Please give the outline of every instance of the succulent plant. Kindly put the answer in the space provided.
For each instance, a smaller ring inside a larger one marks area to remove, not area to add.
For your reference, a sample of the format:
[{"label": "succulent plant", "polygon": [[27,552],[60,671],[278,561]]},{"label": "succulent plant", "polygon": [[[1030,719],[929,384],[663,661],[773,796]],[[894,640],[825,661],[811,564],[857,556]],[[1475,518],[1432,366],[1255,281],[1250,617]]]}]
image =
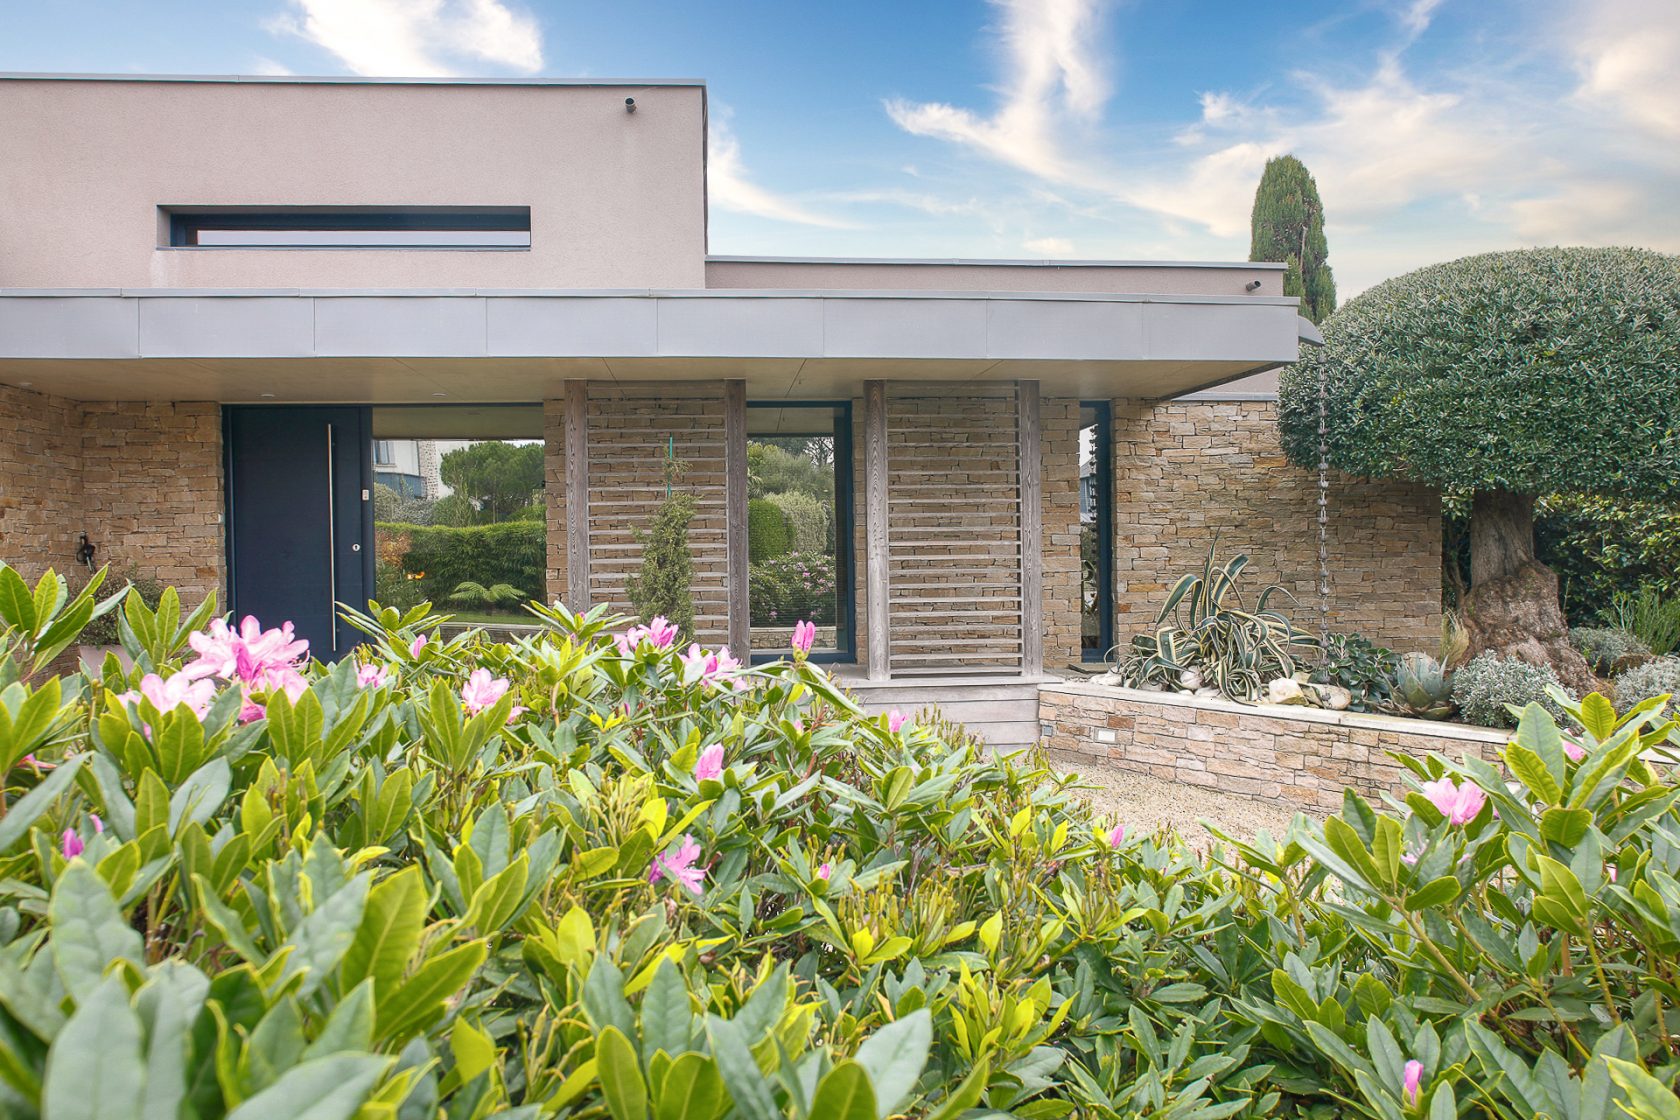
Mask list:
[{"label": "succulent plant", "polygon": [[1392,706],[1398,713],[1428,719],[1448,719],[1455,711],[1451,698],[1452,689],[1450,675],[1439,661],[1425,653],[1414,652],[1403,655],[1399,660],[1395,675],[1391,699]]}]

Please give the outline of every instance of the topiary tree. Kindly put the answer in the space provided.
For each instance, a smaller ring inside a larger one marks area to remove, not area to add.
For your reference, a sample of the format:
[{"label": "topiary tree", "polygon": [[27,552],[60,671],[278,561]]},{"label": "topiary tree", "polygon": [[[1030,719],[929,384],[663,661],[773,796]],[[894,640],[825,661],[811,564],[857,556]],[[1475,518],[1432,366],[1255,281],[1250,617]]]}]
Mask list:
[{"label": "topiary tree", "polygon": [[749,556],[752,561],[761,561],[784,555],[793,545],[793,529],[789,517],[776,503],[764,498],[753,498],[748,501],[748,522]]},{"label": "topiary tree", "polygon": [[1492,253],[1436,265],[1388,281],[1356,297],[1324,324],[1325,346],[1309,352],[1281,378],[1280,417],[1284,449],[1295,464],[1313,468],[1319,460],[1319,378],[1326,380],[1328,458],[1333,467],[1358,476],[1403,478],[1470,497],[1470,586],[1462,605],[1475,654],[1491,649],[1554,668],[1567,686],[1583,694],[1597,682],[1569,641],[1554,574],[1536,560],[1533,515],[1536,496],[1562,492],[1606,493],[1653,499],[1680,494],[1680,257],[1633,249],[1558,248]]},{"label": "topiary tree", "polygon": [[1302,314],[1318,324],[1335,310],[1336,294],[1333,274],[1327,262],[1328,250],[1323,226],[1324,212],[1314,179],[1303,164],[1292,154],[1269,159],[1256,192],[1251,218],[1251,261],[1283,262],[1288,266],[1284,280],[1284,294],[1302,297]]}]

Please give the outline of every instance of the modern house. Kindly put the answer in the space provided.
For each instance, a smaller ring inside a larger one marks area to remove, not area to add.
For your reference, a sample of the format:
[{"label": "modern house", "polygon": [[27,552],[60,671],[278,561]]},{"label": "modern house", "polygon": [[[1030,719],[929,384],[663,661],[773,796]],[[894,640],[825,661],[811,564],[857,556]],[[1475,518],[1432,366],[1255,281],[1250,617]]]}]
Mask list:
[{"label": "modern house", "polygon": [[[706,89],[701,83],[13,76],[0,81],[0,558],[27,570],[72,568],[84,532],[101,562],[221,597],[233,612],[295,622],[320,657],[342,655],[354,641],[332,604],[359,604],[375,591],[375,440],[544,440],[547,595],[577,607],[624,602],[643,527],[665,496],[662,462],[674,456],[699,507],[692,534],[699,639],[744,651],[782,644],[790,618],[753,626],[749,448],[819,448],[834,587],[825,651],[874,703],[911,707],[936,698],[1004,743],[1035,737],[1037,686],[1146,624],[1175,577],[1200,563],[1210,542],[1252,554],[1256,581],[1282,583],[1311,611],[1318,591],[1317,479],[1286,465],[1275,436],[1274,373],[1317,335],[1282,291],[1282,266],[1255,263],[751,258],[707,254]],[[1333,625],[1401,645],[1422,645],[1439,624],[1439,500],[1420,488],[1333,478],[1329,546]],[[1093,531],[1081,532],[1082,444],[1095,471]]]}]

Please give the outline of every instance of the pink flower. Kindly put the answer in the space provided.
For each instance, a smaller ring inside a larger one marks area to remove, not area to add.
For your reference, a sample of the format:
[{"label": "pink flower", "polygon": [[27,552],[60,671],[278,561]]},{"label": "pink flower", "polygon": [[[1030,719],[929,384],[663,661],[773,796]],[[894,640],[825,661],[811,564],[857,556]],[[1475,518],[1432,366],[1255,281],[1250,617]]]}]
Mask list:
[{"label": "pink flower", "polygon": [[1402,1091],[1408,1105],[1416,1105],[1420,1095],[1423,1066],[1420,1061],[1414,1059],[1409,1061],[1404,1065]]},{"label": "pink flower", "polygon": [[97,814],[89,813],[88,817],[95,834],[102,834],[104,830],[104,826],[102,820]]},{"label": "pink flower", "polygon": [[1487,795],[1481,788],[1470,782],[1458,784],[1448,777],[1444,777],[1434,782],[1422,785],[1422,791],[1436,808],[1454,825],[1467,824],[1475,818],[1487,800]]},{"label": "pink flower", "polygon": [[143,697],[162,714],[184,705],[189,708],[197,718],[202,718],[215,700],[215,684],[209,680],[194,680],[185,671],[175,674],[166,680],[155,674],[147,674],[143,677],[138,692],[130,691],[118,695],[119,701],[131,704]]},{"label": "pink flower", "polygon": [[649,871],[649,883],[655,883],[666,877],[684,887],[697,896],[702,895],[705,868],[693,866],[701,855],[701,849],[691,835],[685,835],[674,853],[655,856]]},{"label": "pink flower", "polygon": [[205,631],[189,635],[189,642],[200,658],[183,671],[191,678],[217,677],[228,680],[237,679],[251,686],[266,689],[280,686],[279,678],[295,671],[296,663],[308,653],[308,641],[294,637],[292,622],[287,622],[278,628],[265,631],[254,617],[247,616],[235,631],[222,619],[213,620]]},{"label": "pink flower", "polygon": [[655,616],[644,630],[645,636],[655,648],[662,650],[671,649],[680,634],[678,628],[663,616]]},{"label": "pink flower", "polygon": [[503,698],[510,686],[506,679],[494,677],[488,669],[479,668],[473,671],[469,676],[467,683],[462,690],[462,703],[468,714],[478,714],[493,706]]},{"label": "pink flower", "polygon": [[825,861],[819,866],[818,873],[818,877],[827,882],[831,876],[831,865]]},{"label": "pink flower", "polygon": [[357,672],[357,684],[359,688],[383,688],[387,683],[389,676],[389,671],[386,666],[376,663],[367,663],[359,666]]},{"label": "pink flower", "polygon": [[1118,849],[1123,842],[1125,835],[1125,828],[1124,824],[1117,824],[1114,828],[1109,831],[1107,835],[1107,839],[1109,846],[1113,849]]},{"label": "pink flower", "polygon": [[1586,757],[1587,751],[1582,745],[1573,740],[1565,738],[1563,742],[1563,751],[1572,762],[1580,762]]},{"label": "pink flower", "polygon": [[741,662],[731,656],[727,647],[723,647],[714,653],[708,653],[697,644],[690,644],[688,652],[679,658],[683,665],[685,679],[697,679],[715,687],[730,684],[738,690],[748,688],[747,681],[733,675],[743,666]]},{"label": "pink flower", "polygon": [[887,724],[889,732],[896,734],[901,730],[907,721],[907,719],[898,709],[894,709],[889,712],[887,719]]},{"label": "pink flower", "polygon": [[1618,875],[1618,869],[1616,865],[1612,864],[1606,868],[1609,881],[1616,884]]},{"label": "pink flower", "polygon": [[526,706],[514,705],[510,710],[506,723],[511,725],[521,716],[529,710]]},{"label": "pink flower", "polygon": [[429,637],[425,634],[421,634],[412,642],[409,648],[409,655],[411,659],[418,659],[425,648],[429,643]]},{"label": "pink flower", "polygon": [[67,828],[62,834],[61,843],[61,852],[65,860],[71,860],[82,854],[85,849],[85,845],[75,831]]},{"label": "pink flower", "polygon": [[808,621],[800,621],[795,623],[792,639],[792,647],[799,658],[803,658],[809,654],[815,639],[816,631],[814,624]]},{"label": "pink flower", "polygon": [[723,774],[725,751],[723,745],[718,743],[705,748],[700,754],[694,769],[694,775],[697,781],[719,780]]}]

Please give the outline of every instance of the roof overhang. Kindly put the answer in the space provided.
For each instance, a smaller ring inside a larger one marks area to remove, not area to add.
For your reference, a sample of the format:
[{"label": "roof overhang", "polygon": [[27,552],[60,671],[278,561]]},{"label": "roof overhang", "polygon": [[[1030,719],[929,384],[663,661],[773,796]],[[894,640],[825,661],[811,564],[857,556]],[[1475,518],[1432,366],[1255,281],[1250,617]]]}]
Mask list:
[{"label": "roof overhang", "polygon": [[1018,292],[711,290],[553,291],[0,290],[0,380],[78,399],[351,401],[534,400],[554,396],[564,379],[694,380],[742,376],[755,396],[819,397],[851,394],[871,378],[969,382],[1039,379],[1046,395],[1151,398],[1176,396],[1296,360],[1302,337],[1295,298]]}]

